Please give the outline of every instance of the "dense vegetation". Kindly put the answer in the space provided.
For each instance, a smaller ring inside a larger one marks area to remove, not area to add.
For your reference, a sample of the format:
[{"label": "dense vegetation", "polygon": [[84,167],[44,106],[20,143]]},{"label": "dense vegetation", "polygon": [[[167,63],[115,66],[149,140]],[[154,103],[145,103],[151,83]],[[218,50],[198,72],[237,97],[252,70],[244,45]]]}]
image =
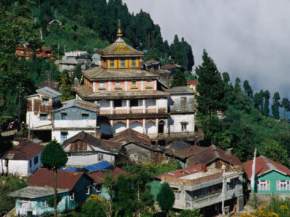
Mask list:
[{"label": "dense vegetation", "polygon": [[[129,13],[127,6],[120,0],[84,0],[80,1],[76,0],[71,0],[69,4],[64,0],[45,0],[41,1],[37,0],[2,0],[0,10],[0,104],[1,116],[6,115],[18,116],[19,118],[24,117],[24,112],[25,96],[34,92],[36,86],[43,81],[49,78],[59,79],[59,73],[51,61],[41,60],[34,58],[28,61],[22,61],[15,58],[15,49],[17,45],[27,43],[34,50],[42,46],[48,46],[53,48],[54,52],[57,57],[63,54],[64,50],[87,50],[91,53],[96,49],[103,47],[115,40],[118,19],[120,19],[125,33],[125,40],[133,46],[145,52],[145,59],[155,58],[160,60],[163,63],[169,63],[173,62],[181,65],[185,71],[191,71],[194,61],[191,47],[183,38],[181,39],[176,35],[171,45],[162,38],[159,26],[154,23],[148,13],[141,11],[136,14]],[[180,81],[184,84],[185,80]]]},{"label": "dense vegetation", "polygon": [[284,110],[285,114],[289,112],[289,101],[284,99],[284,105],[280,99],[279,93],[275,93],[273,97],[272,108],[272,112],[273,116],[270,116],[270,93],[268,90],[255,93],[254,92],[248,81],[244,81],[242,86],[239,77],[232,83],[228,73],[220,73],[212,58],[204,51],[202,64],[198,66],[196,71],[199,82],[197,88],[199,95],[197,96],[198,110],[198,118],[205,133],[205,144],[213,143],[225,149],[232,148],[234,153],[242,160],[246,160],[252,157],[255,146],[259,153],[269,157],[286,165],[289,165],[290,149],[290,129],[288,120],[280,117],[280,109]]}]

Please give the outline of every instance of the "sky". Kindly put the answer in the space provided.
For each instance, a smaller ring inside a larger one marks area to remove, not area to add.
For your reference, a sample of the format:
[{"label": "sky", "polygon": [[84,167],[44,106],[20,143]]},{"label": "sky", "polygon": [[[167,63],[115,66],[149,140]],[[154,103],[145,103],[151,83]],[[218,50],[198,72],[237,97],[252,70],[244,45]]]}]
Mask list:
[{"label": "sky", "polygon": [[243,80],[247,79],[257,89],[269,89],[271,92],[279,90],[282,96],[290,97],[290,0],[123,0],[127,5],[130,11],[135,13],[140,11],[140,9],[149,13],[156,24],[160,25],[163,38],[171,42],[176,33],[191,44],[197,65],[201,63],[201,58],[203,49],[207,50],[209,54],[215,61],[218,67],[221,72],[228,71],[232,79],[238,76]]}]

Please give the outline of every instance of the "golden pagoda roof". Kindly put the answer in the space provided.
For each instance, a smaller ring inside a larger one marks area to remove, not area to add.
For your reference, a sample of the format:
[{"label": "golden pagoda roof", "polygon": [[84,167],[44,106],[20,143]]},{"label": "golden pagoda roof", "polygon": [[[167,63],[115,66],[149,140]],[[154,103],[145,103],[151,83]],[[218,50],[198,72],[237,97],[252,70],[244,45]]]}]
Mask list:
[{"label": "golden pagoda roof", "polygon": [[143,56],[143,52],[137,50],[129,45],[120,37],[118,37],[116,41],[99,52],[104,57],[108,57],[129,56],[127,57],[134,56],[136,57]]}]

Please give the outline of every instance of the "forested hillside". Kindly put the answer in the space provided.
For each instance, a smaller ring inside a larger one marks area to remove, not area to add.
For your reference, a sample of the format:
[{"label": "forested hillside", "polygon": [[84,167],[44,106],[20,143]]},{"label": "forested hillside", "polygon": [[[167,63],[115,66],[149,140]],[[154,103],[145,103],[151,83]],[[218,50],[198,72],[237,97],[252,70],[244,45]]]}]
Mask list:
[{"label": "forested hillside", "polygon": [[[102,48],[115,39],[117,23],[120,18],[125,35],[125,40],[133,46],[145,52],[145,59],[155,58],[160,60],[162,64],[172,62],[180,64],[187,71],[191,71],[194,63],[192,48],[186,41],[175,36],[172,45],[162,38],[159,25],[154,24],[148,13],[141,11],[136,14],[129,13],[127,6],[120,0],[72,0],[68,1],[62,0],[14,0],[2,0],[0,7],[0,119],[10,116],[23,118],[25,113],[25,96],[33,93],[37,85],[51,76],[56,80],[60,80],[60,75],[53,62],[35,58],[26,61],[15,59],[15,49],[18,44],[29,43],[33,50],[43,46],[52,47],[56,56],[61,55],[66,51],[78,49],[93,52],[97,49]],[[286,116],[290,110],[289,100],[285,98],[281,99],[279,93],[271,93],[266,90],[255,92],[248,81],[242,82],[238,79],[231,82],[228,73],[220,73],[213,61],[208,55],[204,53],[203,62],[196,70],[199,80],[198,91],[201,95],[197,96],[199,105],[198,112],[199,127],[203,128],[206,138],[204,144],[214,143],[223,148],[231,148],[243,161],[251,157],[255,146],[260,153],[289,165],[290,147],[290,133],[289,124],[279,110]],[[217,110],[224,114],[224,119],[218,119],[216,114]],[[177,74],[176,79],[179,83],[184,83],[184,79],[180,79],[181,74]]]},{"label": "forested hillside", "polygon": [[64,51],[75,50],[86,50],[93,53],[95,49],[102,48],[115,39],[118,19],[121,20],[123,30],[125,34],[125,40],[133,46],[145,52],[145,59],[155,58],[160,60],[163,64],[173,62],[182,65],[185,70],[191,71],[194,61],[191,47],[186,41],[175,36],[173,43],[171,45],[161,37],[160,27],[153,22],[149,14],[141,11],[136,15],[129,13],[127,6],[120,0],[111,0],[107,2],[104,0],[70,0],[69,2],[64,0],[52,0],[48,1],[32,0],[2,0],[0,10],[0,74],[1,78],[0,85],[0,102],[1,116],[8,115],[23,117],[24,105],[25,96],[34,92],[34,87],[50,76],[54,79],[59,79],[59,74],[53,63],[49,61],[34,58],[28,61],[23,61],[15,59],[15,49],[17,45],[27,43],[34,49],[44,46],[52,47],[56,56],[62,55]]}]

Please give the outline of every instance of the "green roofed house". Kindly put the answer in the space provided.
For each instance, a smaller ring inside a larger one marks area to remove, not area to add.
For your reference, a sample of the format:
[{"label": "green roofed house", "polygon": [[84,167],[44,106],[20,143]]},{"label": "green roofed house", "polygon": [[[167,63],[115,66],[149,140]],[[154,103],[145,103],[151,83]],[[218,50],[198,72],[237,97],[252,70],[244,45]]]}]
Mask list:
[{"label": "green roofed house", "polygon": [[[50,214],[54,211],[53,207],[54,183],[54,176],[52,172],[46,169],[40,169],[34,174],[28,178],[28,186],[19,190],[13,192],[8,195],[15,198],[16,198],[15,210],[17,216],[41,216],[45,214]],[[58,202],[57,206],[58,212],[63,212],[75,209],[78,205],[84,202],[89,195],[92,189],[92,185],[93,181],[90,177],[83,173],[71,173],[59,170],[58,173],[57,185],[58,197]]]},{"label": "green roofed house", "polygon": [[267,158],[264,156],[260,156],[256,158],[256,165],[254,170],[253,165],[253,160],[250,160],[244,163],[244,169],[246,173],[248,180],[251,180],[252,175],[252,171],[255,171],[255,192],[259,194],[268,195],[290,196],[290,169],[283,165],[279,163]]}]

